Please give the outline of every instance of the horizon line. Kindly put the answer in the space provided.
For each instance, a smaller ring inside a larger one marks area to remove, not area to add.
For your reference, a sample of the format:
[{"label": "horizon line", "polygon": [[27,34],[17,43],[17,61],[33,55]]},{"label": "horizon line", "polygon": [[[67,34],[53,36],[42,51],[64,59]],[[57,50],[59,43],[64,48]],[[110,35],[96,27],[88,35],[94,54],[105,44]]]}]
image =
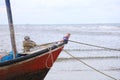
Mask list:
[{"label": "horizon line", "polygon": [[[52,23],[53,24],[50,23],[48,24],[12,24],[15,25],[88,25],[101,24],[120,24],[120,23],[78,23],[74,24],[76,23],[71,24],[65,23],[67,24],[60,24],[62,23],[57,24],[56,22],[56,24]],[[7,24],[0,24],[0,26],[5,25],[9,25]]]}]

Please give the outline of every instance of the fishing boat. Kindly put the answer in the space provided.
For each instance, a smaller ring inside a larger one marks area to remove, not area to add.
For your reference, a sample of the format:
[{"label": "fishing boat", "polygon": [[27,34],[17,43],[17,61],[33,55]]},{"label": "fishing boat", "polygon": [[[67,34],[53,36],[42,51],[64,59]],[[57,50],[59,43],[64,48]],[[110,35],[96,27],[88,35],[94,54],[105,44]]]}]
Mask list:
[{"label": "fishing boat", "polygon": [[[48,72],[51,68],[53,64],[56,60],[58,56],[62,50],[64,46],[65,43],[66,45],[66,41],[62,41],[64,42],[57,43],[53,43],[39,46],[40,47],[36,49],[29,52],[30,54],[20,57],[18,57],[14,59],[3,62],[0,63],[0,80],[44,80],[44,79]],[[47,46],[49,47],[46,47]],[[42,47],[44,48],[41,48]]]},{"label": "fishing boat", "polygon": [[[18,56],[21,54],[26,54],[25,52],[21,53],[17,53],[15,42],[14,33],[13,23],[12,20],[12,16],[10,4],[10,0],[5,0],[6,2],[7,9],[8,15],[8,19],[11,35],[12,53],[13,51],[12,57],[13,55],[13,59],[7,60],[0,62],[0,80],[44,80],[45,77],[53,65],[54,63],[57,59],[59,55],[63,49],[65,44],[69,43],[68,42],[68,40],[70,36],[70,34],[65,35],[64,38],[58,41],[54,42],[41,45],[37,46],[33,48],[28,52],[27,51],[27,55]],[[12,54],[7,54],[10,55]]]}]

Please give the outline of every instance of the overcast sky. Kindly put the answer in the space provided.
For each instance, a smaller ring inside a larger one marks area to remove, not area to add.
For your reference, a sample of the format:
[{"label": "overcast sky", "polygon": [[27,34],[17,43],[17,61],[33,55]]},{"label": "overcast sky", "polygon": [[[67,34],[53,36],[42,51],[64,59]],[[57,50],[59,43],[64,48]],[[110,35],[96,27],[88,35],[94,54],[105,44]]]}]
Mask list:
[{"label": "overcast sky", "polygon": [[[14,24],[73,24],[98,23],[120,23],[120,0],[10,0],[11,2],[13,17]],[[0,24],[7,24],[7,18],[5,2],[4,1],[6,0],[0,0]]]}]

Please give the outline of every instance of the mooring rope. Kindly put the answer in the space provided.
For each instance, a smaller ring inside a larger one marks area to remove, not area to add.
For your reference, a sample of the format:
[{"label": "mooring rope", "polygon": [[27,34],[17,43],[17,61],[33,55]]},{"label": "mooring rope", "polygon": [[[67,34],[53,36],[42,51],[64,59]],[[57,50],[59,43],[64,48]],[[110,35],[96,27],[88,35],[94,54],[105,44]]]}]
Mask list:
[{"label": "mooring rope", "polygon": [[113,77],[102,72],[91,66],[86,63],[80,59],[77,58],[69,53],[68,51],[64,50],[62,51],[64,51],[69,55],[78,61],[82,63],[88,67],[104,75],[114,80],[118,80],[117,79]]},{"label": "mooring rope", "polygon": [[112,51],[114,50],[102,49],[83,49],[75,48],[77,49],[74,48],[72,49],[66,49],[64,50],[71,51]]},{"label": "mooring rope", "polygon": [[115,49],[106,47],[94,45],[86,43],[79,42],[77,41],[70,40],[68,41],[72,42],[84,45],[90,46],[94,47],[101,48],[108,50],[120,51],[120,49]]}]

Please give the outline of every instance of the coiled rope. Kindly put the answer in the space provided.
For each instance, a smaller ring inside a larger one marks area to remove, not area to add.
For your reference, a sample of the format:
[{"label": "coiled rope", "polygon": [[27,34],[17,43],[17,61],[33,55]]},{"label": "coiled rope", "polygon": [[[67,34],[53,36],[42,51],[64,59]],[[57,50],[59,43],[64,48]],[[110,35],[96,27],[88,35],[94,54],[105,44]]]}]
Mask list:
[{"label": "coiled rope", "polygon": [[66,53],[78,61],[82,63],[88,67],[104,75],[114,80],[118,80],[117,79],[113,77],[102,72],[89,65],[80,59],[77,58],[69,53],[68,51],[64,50]]},{"label": "coiled rope", "polygon": [[95,47],[104,49],[109,50],[120,51],[120,49],[115,49],[106,47],[94,45],[86,43],[79,42],[71,40],[68,41],[72,42],[84,45]]}]

